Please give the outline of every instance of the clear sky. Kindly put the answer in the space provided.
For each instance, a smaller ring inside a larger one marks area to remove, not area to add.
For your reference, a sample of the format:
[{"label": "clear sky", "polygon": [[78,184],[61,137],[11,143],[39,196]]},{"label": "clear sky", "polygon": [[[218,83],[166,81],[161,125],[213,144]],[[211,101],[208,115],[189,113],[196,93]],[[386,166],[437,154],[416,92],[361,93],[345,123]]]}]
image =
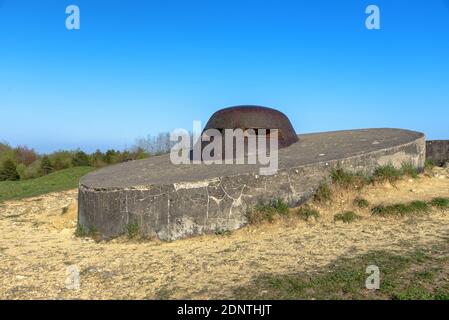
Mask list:
[{"label": "clear sky", "polygon": [[[255,104],[273,107],[286,113],[299,133],[370,127],[398,127],[422,131],[431,139],[449,139],[449,0],[347,0],[343,1],[221,0],[146,0],[104,0],[0,0],[0,139],[14,145],[25,144],[41,152],[79,148],[89,151],[96,149],[121,148],[132,145],[136,138],[176,128],[191,129],[193,120],[207,121],[210,115],[219,108],[242,104]],[[365,26],[365,8],[370,4],[378,5],[381,11],[381,30],[368,30]],[[81,29],[68,31],[65,26],[65,8],[72,3],[80,7]]]}]

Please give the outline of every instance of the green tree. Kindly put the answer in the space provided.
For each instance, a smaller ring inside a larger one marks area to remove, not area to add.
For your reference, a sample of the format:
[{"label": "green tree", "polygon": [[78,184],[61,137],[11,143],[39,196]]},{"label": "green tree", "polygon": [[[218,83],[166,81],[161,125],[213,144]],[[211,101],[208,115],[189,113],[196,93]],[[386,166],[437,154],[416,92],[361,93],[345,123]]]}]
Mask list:
[{"label": "green tree", "polygon": [[81,166],[90,166],[88,155],[82,151],[77,151],[79,152],[76,152],[72,160],[72,164],[74,167]]},{"label": "green tree", "polygon": [[54,168],[53,167],[52,163],[49,157],[45,155],[42,159],[40,168],[41,170],[42,175],[47,175],[52,172]]},{"label": "green tree", "polygon": [[17,170],[17,168],[15,162],[10,159],[6,159],[3,163],[1,168],[0,171],[0,181],[13,181],[20,180],[20,176]]},{"label": "green tree", "polygon": [[104,157],[104,162],[108,164],[112,164],[117,162],[117,153],[114,149],[110,149],[109,151],[108,149]]}]

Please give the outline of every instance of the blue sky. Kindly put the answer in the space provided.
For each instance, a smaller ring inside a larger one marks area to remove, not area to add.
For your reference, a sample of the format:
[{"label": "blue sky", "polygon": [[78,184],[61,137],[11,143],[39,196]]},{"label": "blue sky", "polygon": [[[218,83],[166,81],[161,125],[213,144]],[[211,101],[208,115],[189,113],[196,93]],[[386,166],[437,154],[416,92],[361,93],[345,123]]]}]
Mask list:
[{"label": "blue sky", "polygon": [[[59,149],[81,148],[87,151],[131,146],[136,138],[176,128],[191,129],[193,120],[207,121],[210,115],[219,108],[242,104],[256,104],[274,107],[286,113],[299,133],[370,127],[398,127],[422,131],[431,139],[449,139],[449,0],[341,1],[219,0],[197,1],[149,0],[145,1],[59,0],[38,1],[0,0],[0,139],[13,145],[24,144],[43,152]],[[65,28],[65,7],[71,4],[79,5],[81,13],[81,30],[69,31]],[[370,4],[377,4],[381,11],[381,30],[366,30],[365,25],[365,8]]]}]

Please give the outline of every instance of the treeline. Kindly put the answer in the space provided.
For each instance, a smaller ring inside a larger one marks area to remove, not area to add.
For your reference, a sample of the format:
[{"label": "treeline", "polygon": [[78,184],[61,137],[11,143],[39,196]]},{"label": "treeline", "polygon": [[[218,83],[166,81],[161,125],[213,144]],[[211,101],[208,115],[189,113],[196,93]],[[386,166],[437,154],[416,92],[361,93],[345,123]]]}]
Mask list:
[{"label": "treeline", "polygon": [[108,165],[135,160],[143,159],[151,156],[169,152],[172,145],[169,133],[162,133],[154,137],[150,136],[146,138],[138,139],[133,147],[128,150],[121,151],[112,149],[105,152],[99,150],[89,154],[79,150],[70,151],[62,150],[47,154],[39,154],[33,149],[23,146],[13,147],[6,143],[0,143],[0,181],[11,181],[31,179],[46,175],[56,171],[81,166],[103,167]]}]

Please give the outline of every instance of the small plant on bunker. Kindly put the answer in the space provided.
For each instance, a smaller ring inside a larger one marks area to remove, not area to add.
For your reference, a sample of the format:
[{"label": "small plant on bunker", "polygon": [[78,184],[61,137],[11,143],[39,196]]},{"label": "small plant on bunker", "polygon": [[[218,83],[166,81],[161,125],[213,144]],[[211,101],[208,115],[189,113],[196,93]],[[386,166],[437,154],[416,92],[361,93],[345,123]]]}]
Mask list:
[{"label": "small plant on bunker", "polygon": [[128,238],[132,239],[137,237],[138,236],[140,232],[140,228],[138,224],[136,223],[128,223],[126,227],[126,230]]},{"label": "small plant on bunker", "polygon": [[300,219],[307,221],[312,218],[317,219],[320,215],[319,211],[314,209],[307,205],[304,206],[296,210],[295,213]]},{"label": "small plant on bunker", "polygon": [[346,211],[335,215],[334,217],[334,221],[340,221],[346,223],[350,223],[355,221],[361,219],[361,217],[352,211]]}]

